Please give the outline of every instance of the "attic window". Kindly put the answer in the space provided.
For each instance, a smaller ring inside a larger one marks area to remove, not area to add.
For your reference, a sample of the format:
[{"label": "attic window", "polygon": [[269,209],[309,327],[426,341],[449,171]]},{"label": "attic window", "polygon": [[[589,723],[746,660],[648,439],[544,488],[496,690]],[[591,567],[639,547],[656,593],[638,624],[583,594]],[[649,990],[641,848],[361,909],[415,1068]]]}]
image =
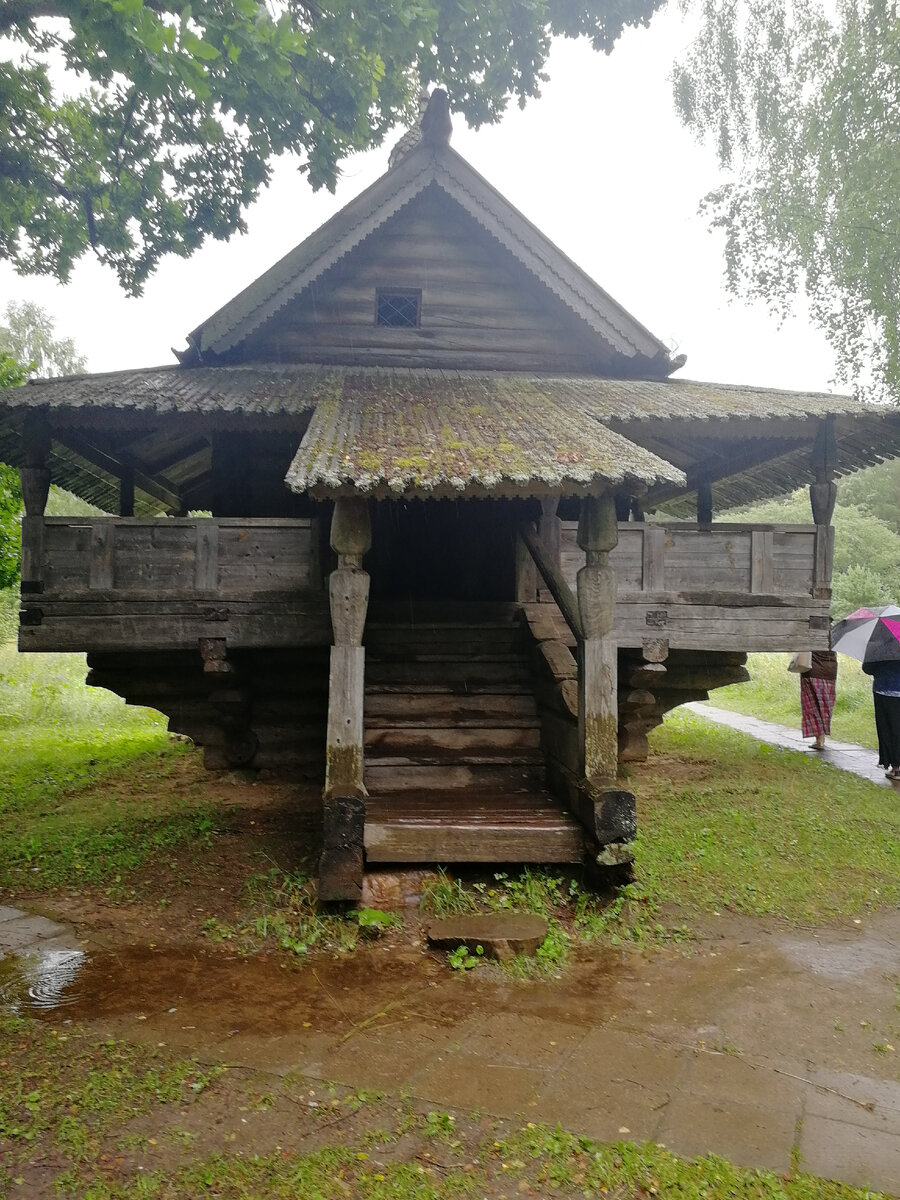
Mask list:
[{"label": "attic window", "polygon": [[421,300],[421,290],[400,291],[383,289],[376,289],[376,325],[383,326],[415,328],[420,326]]}]

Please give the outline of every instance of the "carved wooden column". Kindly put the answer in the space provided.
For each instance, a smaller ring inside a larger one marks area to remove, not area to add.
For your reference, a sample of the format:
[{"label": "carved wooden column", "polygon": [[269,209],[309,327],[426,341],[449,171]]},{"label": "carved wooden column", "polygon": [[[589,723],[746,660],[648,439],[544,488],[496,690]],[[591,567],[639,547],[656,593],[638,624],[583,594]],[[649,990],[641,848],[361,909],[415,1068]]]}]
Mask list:
[{"label": "carved wooden column", "polygon": [[583,777],[572,797],[571,807],[588,832],[596,865],[621,868],[632,860],[631,844],[636,832],[636,807],[633,794],[616,785],[618,760],[617,645],[613,632],[616,598],[616,574],[607,557],[618,541],[615,505],[611,495],[584,499],[576,539],[586,555],[586,564],[577,574],[577,598],[583,637],[579,637],[578,672],[579,704],[579,747]]},{"label": "carved wooden column", "polygon": [[50,481],[50,474],[47,464],[51,443],[50,427],[44,411],[32,410],[26,414],[23,432],[24,464],[20,469],[20,479],[25,511],[22,521],[21,591],[25,594],[42,592],[43,588],[43,522]]},{"label": "carved wooden column", "polygon": [[617,768],[618,721],[617,714],[617,644],[611,633],[614,619],[616,596],[616,570],[608,564],[608,557],[618,540],[615,508],[611,495],[590,497],[583,500],[577,535],[578,544],[586,553],[586,564],[577,574],[577,597],[584,636],[579,647],[579,739],[582,752],[585,779],[615,779]]},{"label": "carved wooden column", "polygon": [[372,542],[368,503],[357,498],[340,498],[336,501],[331,526],[331,545],[338,556],[338,566],[328,579],[334,642],[331,650],[330,665],[323,826],[323,849],[319,869],[319,901],[358,901],[362,885],[365,806],[364,767],[364,674],[365,652],[362,642],[369,594],[369,576],[362,568],[362,558]]},{"label": "carved wooden column", "polygon": [[832,417],[820,422],[811,457],[811,465],[815,478],[809,489],[813,520],[816,526],[815,558],[812,595],[818,597],[830,596],[833,558],[833,531],[830,527],[836,501],[837,488],[833,478],[836,458],[836,442]]}]

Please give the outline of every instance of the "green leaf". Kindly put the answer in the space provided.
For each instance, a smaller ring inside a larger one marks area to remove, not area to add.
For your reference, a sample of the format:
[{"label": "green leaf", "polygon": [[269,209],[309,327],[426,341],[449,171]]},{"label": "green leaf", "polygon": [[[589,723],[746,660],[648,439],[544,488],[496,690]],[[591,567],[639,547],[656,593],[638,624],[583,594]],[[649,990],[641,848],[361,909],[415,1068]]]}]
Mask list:
[{"label": "green leaf", "polygon": [[182,46],[195,57],[205,61],[210,61],[219,57],[221,52],[214,46],[200,38],[189,30],[183,30],[181,37]]}]

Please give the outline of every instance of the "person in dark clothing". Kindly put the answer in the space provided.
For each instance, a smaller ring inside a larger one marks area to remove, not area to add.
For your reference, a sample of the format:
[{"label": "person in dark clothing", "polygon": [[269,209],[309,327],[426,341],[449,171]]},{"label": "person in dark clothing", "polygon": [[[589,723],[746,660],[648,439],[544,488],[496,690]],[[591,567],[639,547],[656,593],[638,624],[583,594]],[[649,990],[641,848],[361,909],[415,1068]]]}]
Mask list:
[{"label": "person in dark clothing", "polygon": [[879,763],[888,778],[900,778],[900,661],[864,662],[862,670],[873,677],[873,698],[879,758]]},{"label": "person in dark clothing", "polygon": [[811,651],[811,667],[800,675],[801,708],[802,720],[802,736],[814,738],[813,749],[824,750],[826,735],[830,733],[831,716],[835,702],[837,669],[837,656],[832,650]]}]

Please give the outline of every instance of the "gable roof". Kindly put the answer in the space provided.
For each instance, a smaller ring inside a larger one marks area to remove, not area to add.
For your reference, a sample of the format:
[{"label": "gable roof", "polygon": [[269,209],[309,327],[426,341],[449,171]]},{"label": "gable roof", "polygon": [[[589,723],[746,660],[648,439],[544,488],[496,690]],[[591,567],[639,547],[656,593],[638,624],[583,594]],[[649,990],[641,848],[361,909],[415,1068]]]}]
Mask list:
[{"label": "gable roof", "polygon": [[631,373],[664,378],[681,363],[671,360],[666,346],[630,314],[561,251],[460,156],[447,145],[423,140],[378,180],[188,335],[189,349],[180,356],[183,363],[214,362],[229,354],[254,332],[433,183],[449,196],[589,327],[616,354],[634,364]]}]

